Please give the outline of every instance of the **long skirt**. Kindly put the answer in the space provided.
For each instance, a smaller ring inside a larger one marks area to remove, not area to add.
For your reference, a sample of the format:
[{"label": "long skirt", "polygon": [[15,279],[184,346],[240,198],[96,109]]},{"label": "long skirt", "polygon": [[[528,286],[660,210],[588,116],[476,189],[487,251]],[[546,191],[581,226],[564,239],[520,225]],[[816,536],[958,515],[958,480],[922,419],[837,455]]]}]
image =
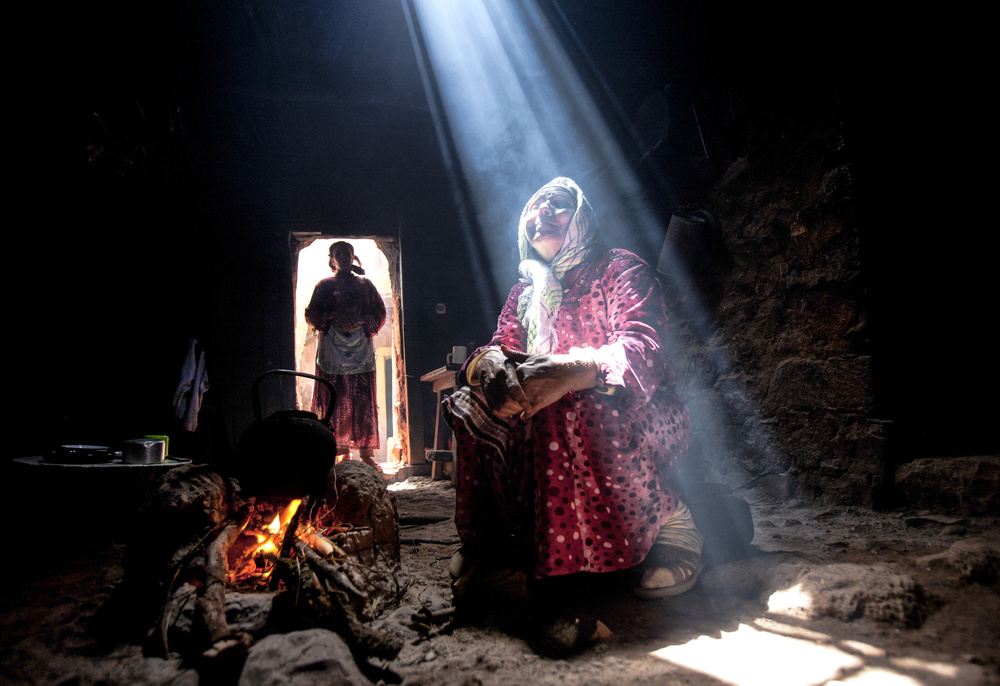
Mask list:
[{"label": "long skirt", "polygon": [[[336,438],[338,449],[376,449],[380,447],[379,433],[377,420],[378,414],[375,371],[343,375],[333,375],[327,374],[317,367],[315,374],[332,382],[336,395],[336,400],[331,419],[332,428]],[[313,411],[322,419],[330,402],[330,393],[326,385],[316,382],[313,400]]]},{"label": "long skirt", "polygon": [[666,480],[687,450],[691,432],[689,412],[676,393],[656,393],[649,404],[620,412],[615,400],[589,391],[566,395],[527,421],[512,419],[506,459],[498,459],[496,452],[481,443],[459,422],[452,422],[456,441],[456,525],[463,544],[476,546],[505,540],[516,542],[534,564],[536,576],[552,576],[580,572],[606,572],[624,570],[640,563],[651,549],[660,528],[676,509],[678,498]]}]

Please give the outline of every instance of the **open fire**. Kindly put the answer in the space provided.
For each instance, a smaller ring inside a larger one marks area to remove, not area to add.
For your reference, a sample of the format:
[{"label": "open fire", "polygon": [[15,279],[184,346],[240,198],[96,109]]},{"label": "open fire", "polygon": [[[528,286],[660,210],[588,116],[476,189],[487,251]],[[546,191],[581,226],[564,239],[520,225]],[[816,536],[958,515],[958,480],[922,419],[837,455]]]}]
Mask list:
[{"label": "open fire", "polygon": [[130,622],[142,627],[159,655],[181,654],[198,661],[209,672],[240,664],[250,645],[269,634],[318,627],[338,633],[358,659],[373,657],[389,660],[402,649],[398,637],[376,633],[367,622],[398,599],[401,587],[398,580],[400,539],[396,503],[382,476],[362,462],[342,462],[327,470],[313,487],[284,495],[265,488],[252,489],[208,465],[184,465],[163,475],[149,492],[124,560],[126,572],[115,604]]},{"label": "open fire", "polygon": [[352,526],[339,523],[331,510],[322,502],[312,509],[312,513],[304,513],[310,506],[301,499],[294,499],[286,503],[276,501],[255,503],[255,510],[247,526],[234,543],[227,555],[228,569],[227,582],[230,587],[246,591],[270,589],[277,590],[280,582],[272,580],[275,557],[294,555],[294,541],[300,541],[325,558],[338,562],[344,561],[348,555],[330,539],[337,534],[350,531]]}]

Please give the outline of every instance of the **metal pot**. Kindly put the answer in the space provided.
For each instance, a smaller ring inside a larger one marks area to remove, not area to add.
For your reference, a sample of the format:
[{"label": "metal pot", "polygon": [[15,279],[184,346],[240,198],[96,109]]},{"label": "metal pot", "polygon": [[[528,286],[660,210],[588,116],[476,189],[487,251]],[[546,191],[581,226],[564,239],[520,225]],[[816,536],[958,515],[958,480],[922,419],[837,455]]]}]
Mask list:
[{"label": "metal pot", "polygon": [[128,464],[152,464],[164,462],[165,454],[165,442],[160,439],[152,439],[145,438],[141,439],[133,439],[124,441],[121,453],[123,463]]}]

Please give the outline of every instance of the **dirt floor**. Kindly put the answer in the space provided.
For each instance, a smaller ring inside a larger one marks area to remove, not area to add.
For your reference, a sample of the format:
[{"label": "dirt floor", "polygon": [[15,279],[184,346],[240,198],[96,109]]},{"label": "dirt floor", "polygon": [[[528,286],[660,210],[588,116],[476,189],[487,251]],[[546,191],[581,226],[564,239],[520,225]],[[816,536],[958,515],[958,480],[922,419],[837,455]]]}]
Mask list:
[{"label": "dirt floor", "polygon": [[[431,621],[421,614],[450,606],[449,558],[459,548],[453,520],[454,490],[448,481],[413,477],[392,487],[398,499],[403,547],[403,605],[386,609],[375,625],[393,625],[406,642],[395,660],[379,664],[410,685],[533,684],[715,684],[760,685],[854,684],[858,686],[1000,684],[1000,585],[1000,532],[995,519],[963,519],[916,512],[874,513],[870,511],[769,502],[754,490],[743,493],[753,507],[757,534],[750,557],[705,571],[695,589],[681,596],[655,601],[633,599],[627,577],[592,578],[553,589],[552,599],[570,615],[598,618],[612,633],[571,656],[541,655],[536,630],[513,618],[505,631],[488,623],[478,626]],[[88,622],[120,579],[121,543],[109,542],[62,546],[73,555],[49,555],[60,546],[59,536],[50,536],[18,554],[8,550],[7,562],[19,571],[6,574],[0,596],[0,683],[78,684],[199,683],[198,675],[172,661],[143,657],[137,645],[104,645],[93,635]],[[272,683],[348,683],[302,673]]]}]

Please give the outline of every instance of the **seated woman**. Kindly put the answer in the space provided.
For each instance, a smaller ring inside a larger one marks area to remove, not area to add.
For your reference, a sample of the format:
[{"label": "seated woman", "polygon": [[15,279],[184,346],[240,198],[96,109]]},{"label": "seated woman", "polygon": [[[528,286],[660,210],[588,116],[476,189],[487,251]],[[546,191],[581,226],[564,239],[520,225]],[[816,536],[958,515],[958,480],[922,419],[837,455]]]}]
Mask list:
[{"label": "seated woman", "polygon": [[[305,312],[306,321],[320,333],[316,362],[316,375],[331,381],[336,394],[336,404],[332,418],[332,427],[337,443],[337,461],[350,458],[351,448],[357,449],[361,460],[381,472],[381,467],[373,456],[380,443],[377,423],[376,360],[373,339],[385,323],[387,311],[374,283],[363,276],[364,272],[351,244],[344,240],[331,244],[329,265],[334,275],[320,281],[316,286]],[[330,401],[328,389],[325,384],[315,383],[313,410],[320,417],[324,416]]]},{"label": "seated woman", "polygon": [[688,510],[666,482],[690,443],[689,409],[673,391],[674,373],[662,348],[667,319],[659,283],[648,265],[631,252],[603,247],[593,210],[575,181],[558,177],[538,190],[524,207],[517,227],[521,279],[509,294],[490,344],[474,353],[459,374],[458,390],[445,401],[444,410],[455,432],[457,492],[456,521],[463,547],[451,562],[455,579],[468,578],[478,563],[501,554],[508,565],[520,563],[524,572],[537,578],[578,573],[641,569],[634,591],[643,599],[683,593],[694,585],[701,570],[701,538]]}]

